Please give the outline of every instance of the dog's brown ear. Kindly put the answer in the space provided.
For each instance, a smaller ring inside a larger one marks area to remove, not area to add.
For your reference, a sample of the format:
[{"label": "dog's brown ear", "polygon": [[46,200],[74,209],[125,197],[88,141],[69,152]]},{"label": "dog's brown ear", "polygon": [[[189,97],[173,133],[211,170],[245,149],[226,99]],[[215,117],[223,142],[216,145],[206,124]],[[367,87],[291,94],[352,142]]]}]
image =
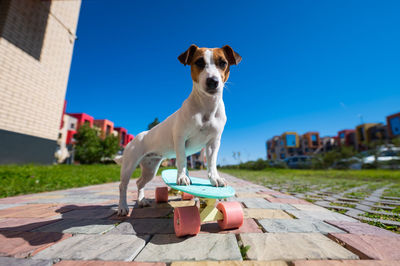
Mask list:
[{"label": "dog's brown ear", "polygon": [[198,48],[196,45],[192,44],[185,52],[178,56],[178,60],[183,64],[186,65],[191,64],[191,60],[192,60],[194,54]]},{"label": "dog's brown ear", "polygon": [[242,59],[242,57],[232,49],[229,45],[226,45],[222,47],[222,49],[224,52],[228,61],[229,65],[235,65],[239,64]]}]

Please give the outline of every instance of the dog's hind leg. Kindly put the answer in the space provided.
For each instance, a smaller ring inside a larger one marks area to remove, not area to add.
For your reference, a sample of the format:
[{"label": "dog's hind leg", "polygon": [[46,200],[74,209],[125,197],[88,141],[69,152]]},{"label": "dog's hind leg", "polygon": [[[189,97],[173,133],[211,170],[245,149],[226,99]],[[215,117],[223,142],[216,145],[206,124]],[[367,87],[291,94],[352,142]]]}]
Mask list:
[{"label": "dog's hind leg", "polygon": [[140,164],[141,169],[142,171],[141,176],[136,182],[138,190],[138,194],[137,203],[139,207],[143,207],[148,206],[151,204],[145,199],[144,194],[144,189],[145,185],[153,179],[157,172],[159,167],[162,160],[162,158],[157,156],[150,155],[146,155],[143,159]]},{"label": "dog's hind leg", "polygon": [[130,142],[125,149],[122,160],[122,164],[120,176],[120,186],[119,184],[120,196],[118,210],[118,216],[126,216],[129,212],[129,208],[127,202],[127,188],[132,174],[135,169],[142,159],[144,155],[144,149],[141,140],[138,136],[134,141]]}]

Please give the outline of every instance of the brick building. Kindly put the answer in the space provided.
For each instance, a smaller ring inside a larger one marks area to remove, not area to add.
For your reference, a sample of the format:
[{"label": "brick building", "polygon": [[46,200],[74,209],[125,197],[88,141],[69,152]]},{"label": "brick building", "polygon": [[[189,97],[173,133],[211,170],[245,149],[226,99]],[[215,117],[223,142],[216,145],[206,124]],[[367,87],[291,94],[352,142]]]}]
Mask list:
[{"label": "brick building", "polygon": [[11,163],[53,163],[62,116],[73,48],[76,37],[75,33],[81,4],[80,0],[71,1],[11,0],[1,0],[0,5],[0,143],[0,164]]}]

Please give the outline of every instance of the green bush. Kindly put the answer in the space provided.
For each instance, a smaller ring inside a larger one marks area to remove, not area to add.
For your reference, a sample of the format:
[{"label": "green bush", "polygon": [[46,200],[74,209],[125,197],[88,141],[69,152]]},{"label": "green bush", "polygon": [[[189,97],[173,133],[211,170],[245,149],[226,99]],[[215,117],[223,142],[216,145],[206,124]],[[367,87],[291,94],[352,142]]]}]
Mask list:
[{"label": "green bush", "polygon": [[335,163],[339,163],[337,165],[339,169],[345,169],[349,167],[352,162],[350,161],[346,162],[342,161],[341,160],[349,158],[355,155],[355,150],[351,147],[342,147],[337,149],[320,154],[314,156],[312,160],[312,168],[315,169],[326,169],[334,166]]},{"label": "green bush", "polygon": [[105,139],[101,141],[103,152],[102,156],[104,157],[102,158],[112,158],[118,151],[120,149],[118,137],[112,135],[108,135]]},{"label": "green bush", "polygon": [[78,130],[74,137],[76,141],[75,148],[75,159],[82,164],[88,164],[99,163],[102,159],[106,158],[110,158],[117,153],[120,147],[119,146],[118,138],[112,135],[106,136],[104,140],[100,139],[98,135],[98,131],[88,125],[84,124]]}]

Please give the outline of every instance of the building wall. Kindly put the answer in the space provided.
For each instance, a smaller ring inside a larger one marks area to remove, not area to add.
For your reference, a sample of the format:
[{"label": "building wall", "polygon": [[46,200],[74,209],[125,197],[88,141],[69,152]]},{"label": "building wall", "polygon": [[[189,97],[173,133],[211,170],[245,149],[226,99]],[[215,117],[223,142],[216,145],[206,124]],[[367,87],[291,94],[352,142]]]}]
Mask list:
[{"label": "building wall", "polygon": [[[7,137],[17,133],[18,138],[26,137],[31,140],[37,138],[40,143],[46,142],[48,149],[42,148],[32,152],[33,156],[29,162],[35,162],[38,157],[35,152],[47,153],[48,163],[52,161],[61,119],[75,37],[81,1],[50,1],[32,0],[28,1],[20,0],[1,0],[0,5],[0,116],[0,129],[8,132]],[[18,145],[14,146],[10,145],[9,149],[17,149]],[[12,157],[7,159],[12,161]]]},{"label": "building wall", "polygon": [[77,122],[78,122],[76,118],[65,114],[63,116],[63,120],[62,127],[59,131],[58,139],[57,142],[58,146],[58,150],[55,155],[56,159],[56,161],[60,163],[64,161],[66,158],[70,156],[67,145],[71,143],[71,140],[73,136],[73,132],[76,132]]},{"label": "building wall", "polygon": [[400,113],[396,113],[387,117],[387,119],[388,133],[390,138],[394,138],[400,136]]},{"label": "building wall", "polygon": [[300,139],[300,146],[302,153],[302,155],[311,155],[315,153],[320,147],[320,140],[319,133],[317,132],[306,132],[308,133],[303,134],[301,138]]},{"label": "building wall", "polygon": [[375,123],[363,123],[365,124],[358,125],[355,130],[356,149],[359,150],[363,150],[367,149],[368,142],[369,144],[370,142],[370,134],[368,134],[369,129],[379,124]]},{"label": "building wall", "polygon": [[73,117],[77,118],[77,129],[80,129],[78,128],[86,123],[91,127],[93,127],[94,119],[93,117],[85,113],[69,113],[67,114]]},{"label": "building wall", "polygon": [[[103,139],[108,135],[110,135],[113,133],[114,129],[114,124],[112,121],[105,119],[95,119],[93,123],[94,123],[94,125],[100,129],[100,137]],[[109,131],[107,135],[107,128],[108,127],[109,127]]]}]

